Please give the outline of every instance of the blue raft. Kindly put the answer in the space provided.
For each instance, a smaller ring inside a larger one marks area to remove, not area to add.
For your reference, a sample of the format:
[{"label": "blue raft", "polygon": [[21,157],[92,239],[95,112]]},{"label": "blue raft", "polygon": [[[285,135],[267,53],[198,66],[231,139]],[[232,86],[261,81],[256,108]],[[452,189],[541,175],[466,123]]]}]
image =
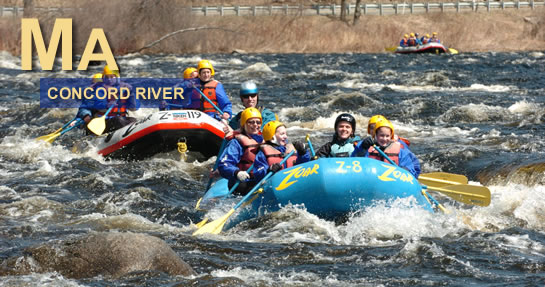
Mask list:
[{"label": "blue raft", "polygon": [[[252,202],[252,210],[261,212],[266,211],[276,211],[282,206],[289,204],[297,204],[304,205],[307,211],[327,219],[332,219],[372,205],[378,201],[388,201],[400,198],[414,197],[418,205],[425,209],[432,211],[431,205],[422,192],[422,188],[417,179],[407,171],[394,165],[368,158],[321,158],[277,172],[263,184],[263,193]],[[228,193],[227,180],[221,179],[212,186],[199,203],[200,209],[208,209],[216,202],[224,198]]]}]

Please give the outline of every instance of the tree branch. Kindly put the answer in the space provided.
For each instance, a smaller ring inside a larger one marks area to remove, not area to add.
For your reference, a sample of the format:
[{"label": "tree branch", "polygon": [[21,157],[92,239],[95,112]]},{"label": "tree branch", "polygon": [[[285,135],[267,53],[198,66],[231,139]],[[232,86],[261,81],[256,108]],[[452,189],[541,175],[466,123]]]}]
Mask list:
[{"label": "tree branch", "polygon": [[166,39],[174,36],[181,33],[193,31],[204,30],[221,30],[231,32],[237,32],[232,30],[222,28],[214,27],[209,27],[203,26],[205,27],[201,27],[189,28],[183,29],[172,32],[165,35],[159,39],[148,44],[136,50],[129,52],[132,53],[136,52],[140,52],[143,50],[148,49],[156,45],[162,41]]}]

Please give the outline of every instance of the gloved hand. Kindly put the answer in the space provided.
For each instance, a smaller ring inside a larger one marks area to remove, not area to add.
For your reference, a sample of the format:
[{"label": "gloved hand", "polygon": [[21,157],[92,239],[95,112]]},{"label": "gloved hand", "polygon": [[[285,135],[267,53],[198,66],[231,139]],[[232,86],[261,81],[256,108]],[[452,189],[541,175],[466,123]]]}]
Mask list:
[{"label": "gloved hand", "polygon": [[366,137],[366,138],[362,140],[362,145],[361,143],[362,150],[367,150],[372,146],[375,144],[373,139],[370,137]]},{"label": "gloved hand", "polygon": [[236,177],[239,179],[237,180],[244,181],[251,177],[250,176],[246,171],[238,171],[236,175]]},{"label": "gloved hand", "polygon": [[276,163],[274,164],[273,165],[269,167],[269,171],[271,171],[275,173],[282,169],[282,166],[280,164]]},{"label": "gloved hand", "polygon": [[293,144],[293,145],[296,150],[299,156],[300,155],[304,155],[306,153],[305,144],[301,142],[297,141],[296,140]]}]

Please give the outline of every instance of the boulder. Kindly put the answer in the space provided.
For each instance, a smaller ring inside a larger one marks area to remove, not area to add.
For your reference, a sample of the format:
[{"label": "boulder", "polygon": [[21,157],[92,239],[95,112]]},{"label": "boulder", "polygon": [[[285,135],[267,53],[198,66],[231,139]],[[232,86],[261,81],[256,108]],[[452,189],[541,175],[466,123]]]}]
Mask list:
[{"label": "boulder", "polygon": [[126,232],[109,232],[107,233],[93,233],[80,238],[68,240],[53,244],[48,244],[25,249],[23,256],[5,260],[0,267],[0,275],[15,275],[36,272],[40,273],[56,271],[66,277],[78,279],[99,276],[117,278],[136,271],[158,271],[167,273],[171,275],[191,275],[195,274],[194,270],[177,255],[166,242],[159,238],[145,234]]}]

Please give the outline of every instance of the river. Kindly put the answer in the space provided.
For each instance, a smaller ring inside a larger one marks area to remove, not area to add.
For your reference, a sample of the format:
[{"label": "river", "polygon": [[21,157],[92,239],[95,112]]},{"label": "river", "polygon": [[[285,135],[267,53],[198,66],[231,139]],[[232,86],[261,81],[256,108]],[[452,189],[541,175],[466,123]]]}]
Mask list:
[{"label": "river", "polygon": [[[392,120],[398,134],[411,140],[411,149],[419,159],[424,172],[442,171],[467,175],[471,184],[483,184],[491,190],[492,199],[489,207],[467,206],[433,193],[451,213],[433,213],[404,206],[402,201],[389,205],[379,204],[354,213],[342,224],[318,218],[300,206],[288,206],[275,213],[247,222],[216,235],[192,236],[194,224],[205,216],[193,209],[207,182],[207,171],[215,160],[182,162],[176,153],[161,154],[139,162],[107,160],[97,155],[93,144],[84,153],[72,153],[71,142],[84,134],[79,131],[70,132],[49,145],[33,140],[60,127],[74,116],[76,109],[41,109],[39,103],[39,79],[45,77],[90,77],[101,68],[95,65],[88,71],[63,72],[21,71],[19,58],[0,52],[0,259],[21,255],[26,247],[70,238],[96,231],[127,231],[147,233],[162,238],[197,272],[197,276],[185,277],[145,272],[114,279],[99,277],[79,280],[69,279],[55,272],[1,277],[0,286],[189,286],[461,286],[474,285],[497,286],[542,286],[545,282],[545,147],[545,54],[541,52],[519,53],[464,53],[457,55],[333,54],[129,55],[117,58],[123,77],[144,77],[165,78],[180,77],[185,67],[196,64],[202,58],[211,60],[237,111],[242,110],[237,89],[243,80],[256,80],[261,93],[260,102],[277,113],[287,125],[291,140],[301,140],[309,133],[316,148],[331,139],[335,117],[343,111],[356,116],[358,134],[366,134],[367,119],[374,114],[381,114]],[[153,111],[143,108],[135,113],[135,117],[144,117]],[[232,206],[227,204],[209,215],[218,216]]]}]

